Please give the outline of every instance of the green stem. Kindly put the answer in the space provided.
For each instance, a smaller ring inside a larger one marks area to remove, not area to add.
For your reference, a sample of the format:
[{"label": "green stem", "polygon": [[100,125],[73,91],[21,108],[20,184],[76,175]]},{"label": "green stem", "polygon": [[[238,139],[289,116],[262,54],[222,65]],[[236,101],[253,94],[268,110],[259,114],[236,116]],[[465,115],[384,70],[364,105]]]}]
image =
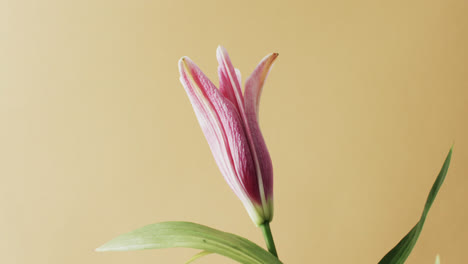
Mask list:
[{"label": "green stem", "polygon": [[278,258],[278,256],[275,245],[274,241],[270,227],[269,222],[266,222],[262,224],[261,223],[260,227],[262,231],[267,247],[270,253],[274,255],[274,256]]}]

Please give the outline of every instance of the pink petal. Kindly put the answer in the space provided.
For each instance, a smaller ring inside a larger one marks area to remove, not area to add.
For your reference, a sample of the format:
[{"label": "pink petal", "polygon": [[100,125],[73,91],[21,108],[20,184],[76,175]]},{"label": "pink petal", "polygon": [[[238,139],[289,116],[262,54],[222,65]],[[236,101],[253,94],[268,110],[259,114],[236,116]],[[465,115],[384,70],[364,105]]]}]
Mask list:
[{"label": "pink petal", "polygon": [[[271,159],[258,123],[258,113],[259,101],[263,85],[274,61],[278,55],[276,52],[265,57],[259,64],[246,82],[245,94],[244,96],[247,122],[250,129],[256,154],[262,177],[265,195],[267,202],[273,202],[273,169]],[[272,217],[273,212],[269,212],[271,217]],[[267,208],[273,209],[273,205]],[[264,212],[266,216],[268,216],[268,212]]]},{"label": "pink petal", "polygon": [[278,56],[278,53],[273,53],[268,55],[264,58],[262,60],[258,65],[253,72],[249,77],[246,82],[245,93],[245,103],[246,111],[253,113],[258,117],[258,111],[260,98],[263,86],[266,78],[275,60]]}]

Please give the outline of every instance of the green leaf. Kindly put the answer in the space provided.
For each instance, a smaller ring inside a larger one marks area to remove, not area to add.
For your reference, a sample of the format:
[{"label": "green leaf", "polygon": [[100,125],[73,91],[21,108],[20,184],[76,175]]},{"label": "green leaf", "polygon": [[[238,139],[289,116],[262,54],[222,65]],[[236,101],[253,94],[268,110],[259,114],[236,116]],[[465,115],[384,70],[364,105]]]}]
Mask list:
[{"label": "green leaf", "polygon": [[96,251],[123,251],[149,249],[156,249],[180,247],[198,249],[222,255],[244,264],[279,264],[283,263],[267,251],[254,243],[242,237],[221,231],[205,226],[194,223],[186,222],[163,222],[146,226],[125,234],[119,236],[96,249]]},{"label": "green leaf", "polygon": [[440,257],[441,256],[437,255],[436,256],[435,264],[440,264]]},{"label": "green leaf", "polygon": [[207,255],[212,254],[212,252],[204,251],[201,252],[195,255],[184,264],[189,264],[191,263],[199,258],[200,258]]},{"label": "green leaf", "polygon": [[442,168],[433,185],[428,196],[422,215],[420,219],[407,235],[390,251],[383,257],[379,264],[401,264],[405,262],[412,250],[421,232],[428,213],[444,180],[448,170],[451,158],[452,152],[452,147],[449,152],[442,167]]}]

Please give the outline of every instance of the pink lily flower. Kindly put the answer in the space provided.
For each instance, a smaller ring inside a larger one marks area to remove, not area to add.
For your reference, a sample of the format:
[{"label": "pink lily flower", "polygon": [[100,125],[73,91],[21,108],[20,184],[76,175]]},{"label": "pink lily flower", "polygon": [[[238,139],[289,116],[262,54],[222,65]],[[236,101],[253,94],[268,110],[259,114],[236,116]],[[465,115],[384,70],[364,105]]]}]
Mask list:
[{"label": "pink lily flower", "polygon": [[259,127],[258,118],[259,101],[264,82],[278,54],[274,53],[267,55],[259,64],[254,71],[246,81],[244,94],[242,94],[241,83],[241,75],[239,70],[234,68],[226,50],[220,46],[217,51],[219,82],[219,90],[188,57],[182,57],[179,62],[180,79],[188,95],[217,164],[226,181],[245,206],[253,222],[257,225],[270,222],[273,216],[273,171],[271,159]]}]

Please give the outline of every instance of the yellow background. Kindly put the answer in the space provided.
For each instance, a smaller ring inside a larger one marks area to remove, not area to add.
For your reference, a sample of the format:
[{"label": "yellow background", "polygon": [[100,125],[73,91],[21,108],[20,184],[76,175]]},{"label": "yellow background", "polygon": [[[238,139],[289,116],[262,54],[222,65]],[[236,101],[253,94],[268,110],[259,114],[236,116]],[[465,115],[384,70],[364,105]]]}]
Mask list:
[{"label": "yellow background", "polygon": [[[468,213],[467,209],[468,165],[468,52],[468,5],[466,1],[196,1],[111,1],[97,0],[75,1],[29,1],[1,0],[0,8],[0,263],[87,263],[184,263],[196,250],[178,249],[97,253],[92,250],[117,235],[151,223],[169,220],[193,221],[241,235],[263,245],[261,234],[251,222],[241,204],[225,183],[215,164],[187,97],[178,79],[177,61],[181,56],[188,55],[217,83],[215,49],[219,43],[227,48],[236,67],[240,68],[245,79],[262,57],[271,52],[281,53],[265,85],[261,104],[260,121],[274,164],[275,178],[275,215],[272,227],[281,259],[286,263],[375,263],[405,235],[419,217],[428,192],[452,143],[455,147],[451,168],[408,263],[433,263],[436,254],[441,253],[442,263],[468,263]],[[224,258],[211,255],[198,263],[234,263]]]}]

